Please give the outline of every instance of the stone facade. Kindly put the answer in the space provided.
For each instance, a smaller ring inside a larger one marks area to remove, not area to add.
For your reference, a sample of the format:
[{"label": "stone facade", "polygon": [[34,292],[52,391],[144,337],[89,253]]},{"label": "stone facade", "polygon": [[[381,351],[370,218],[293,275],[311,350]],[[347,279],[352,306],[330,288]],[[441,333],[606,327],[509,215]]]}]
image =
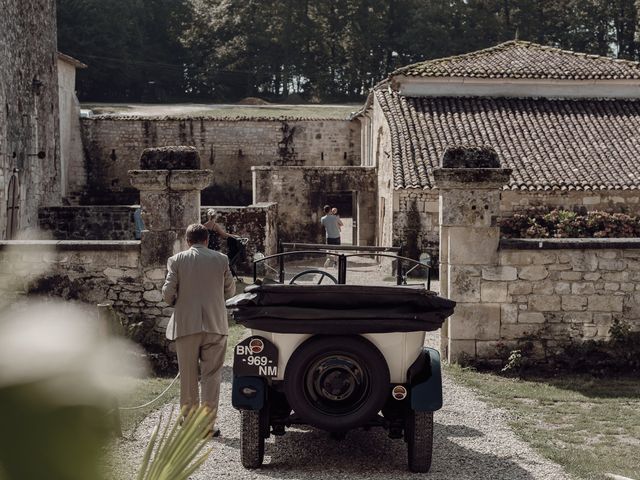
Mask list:
[{"label": "stone facade", "polygon": [[[127,171],[136,168],[142,149],[149,147],[171,145],[189,145],[197,147],[202,163],[200,168],[213,170],[214,175],[212,184],[203,193],[202,203],[214,205],[245,205],[250,203],[252,195],[251,166],[270,165],[297,166],[301,165],[344,166],[360,164],[360,123],[346,120],[233,120],[200,118],[178,119],[156,119],[105,117],[82,118],[83,141],[85,152],[87,183],[82,196],[84,202],[95,204],[116,204],[137,203],[137,192],[129,184]],[[76,181],[72,176],[70,182]]]},{"label": "stone facade", "polygon": [[376,169],[371,167],[253,167],[253,181],[254,203],[263,202],[274,202],[278,204],[278,239],[284,242],[301,242],[324,243],[324,231],[319,221],[323,214],[322,209],[327,202],[327,195],[336,192],[347,192],[357,197],[357,237],[353,242],[362,245],[373,245],[375,240],[376,220]]},{"label": "stone facade", "polygon": [[[3,0],[0,18],[0,57],[2,61],[0,74],[0,238],[20,235],[23,230],[36,227],[38,219],[39,206],[60,204],[59,139],[56,22],[55,3],[47,0]],[[16,220],[12,225],[8,225],[9,212],[15,214]],[[13,201],[7,197],[15,186],[15,193]]]},{"label": "stone facade", "polygon": [[119,206],[72,206],[44,207],[39,209],[39,228],[43,237],[58,240],[135,240],[135,227],[133,215],[137,205],[128,206],[121,205]]}]

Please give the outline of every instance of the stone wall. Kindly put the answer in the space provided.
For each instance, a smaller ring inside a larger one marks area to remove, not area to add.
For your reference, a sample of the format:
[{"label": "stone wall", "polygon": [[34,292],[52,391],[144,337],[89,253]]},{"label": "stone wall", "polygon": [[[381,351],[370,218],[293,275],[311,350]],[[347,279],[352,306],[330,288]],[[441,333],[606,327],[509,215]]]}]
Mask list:
[{"label": "stone wall", "polygon": [[322,209],[327,202],[327,196],[332,193],[345,192],[357,192],[358,206],[357,220],[358,230],[358,238],[353,241],[361,245],[373,245],[375,238],[376,216],[377,209],[376,202],[376,169],[372,167],[253,167],[254,202],[275,202],[278,206],[278,239],[284,242],[301,242],[324,243],[324,231],[319,221],[323,214]]},{"label": "stone wall", "polygon": [[615,319],[626,322],[635,330],[640,330],[640,242],[636,239],[564,239],[544,240],[529,239],[525,240],[501,240],[497,266],[468,266],[456,278],[466,286],[466,296],[463,300],[476,303],[483,308],[470,307],[483,314],[477,324],[466,331],[466,339],[473,341],[466,353],[482,358],[495,358],[500,344],[516,349],[518,340],[532,341],[540,358],[552,357],[556,351],[569,341],[600,340],[609,337],[609,329]]},{"label": "stone wall", "polygon": [[[229,207],[225,206],[201,207],[201,218],[203,223],[207,220],[206,211],[211,208],[215,209],[217,214],[216,221],[229,233],[249,239],[244,257],[237,265],[237,273],[251,274],[253,269],[252,260],[256,252],[260,252],[266,255],[276,254],[278,241],[276,224],[278,208],[276,203],[264,203],[245,207]],[[223,241],[221,251],[228,253],[227,244]]]},{"label": "stone wall", "polygon": [[0,238],[7,238],[9,229],[7,223],[8,191],[12,176],[17,183],[19,196],[13,210],[17,215],[16,233],[37,226],[39,206],[61,204],[60,194],[58,101],[56,19],[55,2],[47,0],[3,0],[0,18],[0,137]]},{"label": "stone wall", "polygon": [[3,302],[16,301],[28,295],[42,295],[95,305],[107,301],[113,304],[114,309],[121,314],[133,333],[133,337],[153,354],[159,369],[171,368],[172,356],[167,356],[167,343],[164,339],[164,329],[173,310],[162,301],[161,289],[166,273],[164,268],[143,269],[140,265],[140,241],[5,241],[0,243],[0,296]]},{"label": "stone wall", "polygon": [[44,207],[39,209],[39,227],[43,237],[58,240],[135,240],[135,226],[133,216],[134,212],[138,205],[116,205],[114,206],[72,206]]},{"label": "stone wall", "polygon": [[[481,302],[501,302],[500,319],[500,339],[508,341],[532,335],[542,354],[552,355],[554,349],[570,340],[601,340],[609,337],[609,329],[615,319],[626,322],[635,330],[640,330],[640,241],[633,239],[559,240],[503,240],[499,254],[499,267],[478,271],[480,284],[479,293]],[[478,343],[479,349],[492,347]]]},{"label": "stone wall", "polygon": [[204,190],[202,200],[203,204],[234,205],[246,205],[252,201],[251,166],[274,165],[297,166],[302,165],[335,166],[360,165],[360,123],[346,120],[278,120],[272,119],[234,120],[198,118],[182,119],[165,119],[113,117],[94,117],[82,119],[83,142],[85,151],[87,186],[83,194],[83,202],[98,204],[138,203],[138,194],[128,181],[127,171],[138,168],[139,157],[143,149],[151,146],[188,145],[197,147],[201,160],[201,168],[214,171],[214,180],[210,187]]}]

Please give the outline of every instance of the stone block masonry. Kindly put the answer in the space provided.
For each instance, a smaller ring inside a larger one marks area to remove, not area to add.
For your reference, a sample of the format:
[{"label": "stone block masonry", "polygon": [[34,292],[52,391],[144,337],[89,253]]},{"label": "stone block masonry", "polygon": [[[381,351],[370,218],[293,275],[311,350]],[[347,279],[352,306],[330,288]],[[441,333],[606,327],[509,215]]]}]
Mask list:
[{"label": "stone block masonry", "polygon": [[56,14],[55,3],[49,0],[3,0],[0,4],[0,239],[19,237],[24,230],[36,227],[38,220],[38,208],[45,205],[55,205],[61,203],[61,183],[59,157],[58,81],[57,76]]},{"label": "stone block masonry", "polygon": [[494,339],[512,345],[525,337],[537,344],[537,352],[549,356],[568,341],[601,340],[608,338],[611,325],[616,320],[628,323],[633,330],[640,330],[640,242],[636,239],[569,239],[533,240],[502,240],[499,255],[499,262],[502,275],[496,275],[496,268],[483,268],[480,274],[480,288],[500,292],[502,306],[499,336]]},{"label": "stone block masonry", "polygon": [[109,302],[137,332],[135,339],[151,352],[165,352],[157,357],[160,361],[159,368],[171,367],[172,355],[166,356],[168,342],[164,339],[164,330],[173,309],[162,301],[161,289],[166,273],[164,268],[143,268],[140,263],[140,241],[51,241],[41,240],[37,241],[0,241],[0,303],[8,304],[29,296],[39,295],[90,304]]},{"label": "stone block masonry", "polygon": [[[263,203],[246,207],[229,207],[225,206],[201,207],[201,221],[205,222],[207,218],[206,214],[208,209],[212,208],[216,211],[218,223],[229,233],[250,239],[246,246],[245,256],[236,266],[236,272],[246,274],[252,274],[253,270],[252,258],[258,252],[266,255],[277,254],[277,227],[276,223],[278,208],[277,203]],[[228,253],[228,247],[222,242],[222,252]]]},{"label": "stone block masonry", "polygon": [[284,166],[347,166],[360,164],[360,124],[356,121],[340,120],[220,119],[198,118],[183,119],[157,118],[96,117],[82,120],[82,132],[88,183],[82,197],[87,204],[125,204],[138,202],[137,192],[129,184],[127,171],[138,167],[140,154],[145,148],[172,145],[191,145],[197,148],[201,161],[201,168],[214,171],[213,183],[203,191],[202,203],[209,205],[245,205],[251,203],[252,193],[251,167],[267,165]]},{"label": "stone block masonry", "polygon": [[113,206],[65,206],[40,208],[38,216],[40,232],[44,238],[59,240],[135,240],[134,212],[138,205],[115,205]]}]

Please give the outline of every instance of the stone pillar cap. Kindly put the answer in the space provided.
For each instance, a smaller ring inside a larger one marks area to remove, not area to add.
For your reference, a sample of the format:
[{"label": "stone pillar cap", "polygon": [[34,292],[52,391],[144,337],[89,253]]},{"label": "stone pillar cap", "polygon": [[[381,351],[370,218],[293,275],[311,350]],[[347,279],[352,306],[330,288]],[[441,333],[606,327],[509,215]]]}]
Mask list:
[{"label": "stone pillar cap", "polygon": [[164,147],[158,147],[148,148],[143,151],[140,158],[140,169],[145,170],[196,170],[200,168],[200,160],[198,152],[196,148],[192,146],[166,146]]},{"label": "stone pillar cap", "polygon": [[455,145],[447,147],[443,153],[440,164],[442,168],[500,168],[501,166],[498,154],[493,147],[486,145]]}]

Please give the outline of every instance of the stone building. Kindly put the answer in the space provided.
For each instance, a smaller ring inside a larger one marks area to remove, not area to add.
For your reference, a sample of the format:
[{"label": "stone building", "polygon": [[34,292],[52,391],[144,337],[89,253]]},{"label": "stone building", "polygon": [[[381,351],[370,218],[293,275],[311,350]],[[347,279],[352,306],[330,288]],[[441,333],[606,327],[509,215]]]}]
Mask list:
[{"label": "stone building", "polygon": [[410,255],[422,251],[437,251],[438,233],[438,192],[434,185],[433,173],[447,145],[489,145],[497,151],[505,167],[511,168],[513,173],[503,190],[500,211],[503,216],[536,204],[576,208],[618,210],[639,213],[640,163],[640,63],[571,52],[522,41],[510,41],[490,48],[462,55],[418,63],[397,70],[373,90],[358,117],[362,125],[362,165],[377,167],[377,221],[378,243],[408,245]]},{"label": "stone building", "polygon": [[59,162],[60,147],[59,136],[56,19],[54,2],[46,0],[0,0],[0,125],[0,238],[14,238],[20,231],[38,226],[38,208],[44,205],[60,204],[61,199],[60,167]]},{"label": "stone building", "polygon": [[57,57],[58,82],[59,92],[60,158],[61,194],[65,198],[71,191],[77,191],[86,184],[85,180],[83,154],[80,125],[80,105],[76,93],[76,70],[88,68],[85,64],[70,56],[58,52]]}]

